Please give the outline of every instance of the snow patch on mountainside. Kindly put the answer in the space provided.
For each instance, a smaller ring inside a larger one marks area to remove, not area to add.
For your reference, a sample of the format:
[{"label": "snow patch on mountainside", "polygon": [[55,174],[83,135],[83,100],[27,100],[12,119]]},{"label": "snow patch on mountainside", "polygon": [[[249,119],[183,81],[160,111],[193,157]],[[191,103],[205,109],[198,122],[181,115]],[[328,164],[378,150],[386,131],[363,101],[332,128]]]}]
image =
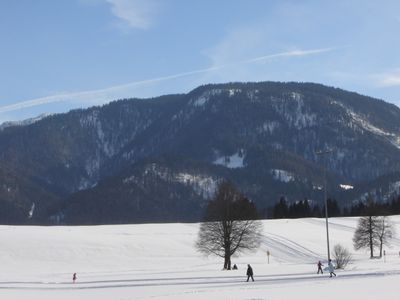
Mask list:
[{"label": "snow patch on mountainside", "polygon": [[367,117],[361,115],[355,112],[355,111],[341,103],[337,101],[332,101],[331,103],[338,105],[346,110],[347,115],[350,117],[354,124],[358,126],[362,129],[372,133],[376,135],[381,136],[387,139],[395,146],[400,149],[400,135],[395,133],[389,132],[372,124],[367,118]]},{"label": "snow patch on mountainside", "polygon": [[341,189],[346,190],[350,190],[354,189],[354,186],[346,184],[341,184],[339,185]]},{"label": "snow patch on mountainside", "polygon": [[193,102],[193,104],[196,108],[197,107],[203,106],[208,102],[209,98],[205,96],[202,96],[198,98]]},{"label": "snow patch on mountainside", "polygon": [[282,182],[287,183],[291,182],[295,180],[294,174],[288,171],[279,169],[271,169],[270,172],[272,176],[274,179]]},{"label": "snow patch on mountainside", "polygon": [[393,195],[399,195],[400,193],[400,181],[396,181],[389,184],[389,190],[387,194],[386,196],[385,194],[384,200],[390,200],[391,197],[393,197]]},{"label": "snow patch on mountainside", "polygon": [[93,113],[88,114],[80,119],[80,123],[82,127],[87,128],[92,128],[97,136],[99,146],[102,151],[106,157],[110,157],[114,155],[116,152],[116,150],[113,144],[109,143],[103,130],[101,121],[99,118],[99,110],[95,110],[91,112]]},{"label": "snow patch on mountainside", "polygon": [[251,102],[259,102],[260,98],[259,100],[259,90],[257,89],[253,89],[255,90],[251,90],[247,91],[246,96],[247,94],[247,98],[249,98]]},{"label": "snow patch on mountainside", "polygon": [[205,105],[209,100],[212,96],[220,95],[223,91],[222,89],[210,89],[212,90],[208,90],[203,93],[197,98],[191,99],[190,103],[194,106],[197,107],[201,107]]},{"label": "snow patch on mountainside", "polygon": [[385,202],[386,201],[390,201],[395,196],[400,195],[400,181],[394,181],[385,186],[381,186],[377,188],[372,189],[364,193],[359,196],[354,200],[353,201],[354,203],[361,202],[365,203],[370,199],[380,199]]},{"label": "snow patch on mountainside", "polygon": [[94,155],[94,156],[87,160],[85,164],[85,170],[89,177],[92,177],[97,175],[100,168],[100,159],[99,155]]},{"label": "snow patch on mountainside", "polygon": [[300,130],[301,129],[317,125],[316,124],[317,116],[309,110],[311,109],[304,104],[303,95],[296,93],[291,93],[289,94],[285,94],[280,98],[271,97],[272,105],[276,112],[284,118],[289,126]]},{"label": "snow patch on mountainside", "polygon": [[52,115],[53,114],[43,113],[36,117],[27,119],[20,121],[8,121],[1,124],[0,125],[0,131],[1,131],[8,127],[21,126],[25,126],[30,125],[42,120],[47,117]]},{"label": "snow patch on mountainside", "polygon": [[[194,192],[205,199],[208,199],[214,196],[220,180],[211,176],[206,175],[202,174],[193,174],[186,172],[172,172],[170,169],[162,167],[154,163],[145,168],[143,175],[148,175],[150,174],[155,175],[163,180],[170,182],[175,182],[190,186],[193,188]],[[124,179],[123,180],[123,184],[128,184],[132,182],[138,183],[142,181],[142,176],[138,177],[138,176],[133,175]]]},{"label": "snow patch on mountainside", "polygon": [[271,134],[280,126],[279,122],[275,121],[266,121],[261,125],[263,126],[258,127],[257,130],[260,133],[267,133]]},{"label": "snow patch on mountainside", "polygon": [[81,179],[78,185],[77,190],[80,191],[85,190],[93,186],[93,184],[86,178],[81,178]]},{"label": "snow patch on mountainside", "polygon": [[203,93],[197,98],[192,99],[189,103],[195,107],[202,107],[206,104],[207,104],[211,97],[217,96],[223,94],[228,96],[231,97],[235,96],[236,94],[242,92],[242,90],[240,89],[223,89],[217,88],[219,89],[214,89],[208,90]]},{"label": "snow patch on mountainside", "polygon": [[5,184],[4,183],[1,187],[1,189],[7,192],[8,193],[10,193],[13,189],[9,186]]},{"label": "snow patch on mountainside", "polygon": [[97,110],[93,110],[92,112],[80,118],[80,123],[81,127],[87,128],[90,127],[95,127],[98,121],[98,117],[99,111]]},{"label": "snow patch on mountainside", "polygon": [[218,183],[218,181],[213,178],[209,176],[199,175],[195,175],[187,173],[179,173],[174,176],[175,180],[184,184],[192,186],[194,190],[197,194],[202,196],[207,199],[211,198],[215,193],[217,189]]},{"label": "snow patch on mountainside", "polygon": [[215,160],[214,160],[213,164],[220,165],[224,166],[225,167],[233,169],[236,168],[241,168],[245,167],[244,163],[244,159],[245,155],[244,155],[243,151],[238,151],[238,152],[230,156],[225,156],[219,157]]},{"label": "snow patch on mountainside", "polygon": [[291,92],[290,94],[291,98],[297,101],[300,101],[302,99],[303,95],[299,93],[295,92]]},{"label": "snow patch on mountainside", "polygon": [[236,94],[241,92],[241,89],[228,89],[229,96],[231,97],[235,95]]}]

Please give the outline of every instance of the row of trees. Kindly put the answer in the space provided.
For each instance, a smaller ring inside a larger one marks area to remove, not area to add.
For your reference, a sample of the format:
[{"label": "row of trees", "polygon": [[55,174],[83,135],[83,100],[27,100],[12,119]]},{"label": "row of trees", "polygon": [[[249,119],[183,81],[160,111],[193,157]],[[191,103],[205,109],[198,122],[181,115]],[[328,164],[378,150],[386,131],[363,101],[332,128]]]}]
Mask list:
[{"label": "row of trees", "polygon": [[[301,201],[290,203],[283,197],[281,197],[278,203],[273,207],[272,212],[272,218],[280,219],[283,218],[291,218],[314,217],[324,217],[324,207],[320,208],[318,204],[310,204],[310,201],[306,199]],[[340,216],[341,212],[340,208],[336,200],[327,199],[329,200],[327,201],[328,207],[329,215],[333,217]]]},{"label": "row of trees", "polygon": [[[259,247],[262,228],[262,224],[259,220],[257,210],[254,204],[240,192],[230,182],[224,182],[219,185],[216,195],[207,205],[204,222],[200,224],[199,236],[195,246],[202,254],[221,256],[224,260],[224,269],[231,270],[231,256],[246,250],[254,250]],[[359,220],[353,239],[353,245],[356,250],[367,248],[370,252],[370,257],[374,258],[374,249],[379,248],[379,257],[382,257],[383,245],[388,243],[395,233],[394,228],[388,217],[382,214],[382,205],[370,201],[357,207],[362,215]],[[282,197],[274,208],[275,217],[287,218],[288,217],[321,216],[321,210],[316,206],[310,207],[309,201],[305,200],[289,205]],[[344,267],[351,258],[350,252],[338,244],[334,249],[333,255],[340,266]],[[330,215],[339,215],[340,209],[336,202],[328,199],[328,207]],[[395,203],[400,203],[399,199]]]},{"label": "row of trees", "polygon": [[[398,198],[394,198],[390,201],[386,202],[376,202],[371,199],[365,202],[360,201],[352,206],[349,211],[349,215],[354,216],[364,216],[369,214],[380,215],[391,215],[400,214],[400,196],[396,197]],[[343,212],[346,213],[346,210]]]},{"label": "row of trees", "polygon": [[369,249],[370,253],[370,258],[374,258],[374,249],[379,248],[379,257],[382,257],[383,245],[388,244],[395,234],[395,229],[389,218],[390,217],[379,215],[379,211],[377,211],[374,203],[370,201],[370,203],[366,205],[366,207],[363,212],[365,215],[358,220],[358,224],[355,232],[353,238],[353,244],[355,249],[358,250],[364,248]]},{"label": "row of trees", "polygon": [[[363,216],[368,215],[372,211],[374,215],[383,215],[400,214],[400,195],[398,198],[394,198],[392,201],[379,203],[369,200],[365,202],[360,201],[354,204],[350,207],[345,207],[341,208],[337,201],[333,199],[328,199],[327,202],[329,214],[329,217],[350,216]],[[272,207],[270,217],[278,219],[283,218],[292,218],[315,217],[324,217],[325,213],[325,206],[320,207],[318,203],[313,203],[307,199],[290,203],[282,196],[279,201]]]}]

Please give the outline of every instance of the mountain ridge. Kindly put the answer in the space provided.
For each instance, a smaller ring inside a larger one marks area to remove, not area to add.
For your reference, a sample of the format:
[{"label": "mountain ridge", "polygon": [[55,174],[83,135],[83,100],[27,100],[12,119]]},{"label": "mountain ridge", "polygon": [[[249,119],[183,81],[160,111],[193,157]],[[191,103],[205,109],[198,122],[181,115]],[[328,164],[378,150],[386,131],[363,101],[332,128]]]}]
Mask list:
[{"label": "mountain ridge", "polygon": [[[115,195],[105,202],[98,200],[106,206],[125,198],[120,210],[121,215],[126,207],[135,207],[123,194],[124,188],[116,178],[127,172],[148,179],[143,166],[144,162],[155,163],[167,170],[177,165],[174,172],[214,178],[214,184],[223,179],[231,180],[263,210],[276,201],[281,194],[293,200],[304,198],[321,199],[322,195],[317,187],[322,185],[323,168],[327,167],[328,191],[346,205],[360,196],[353,193],[345,193],[337,187],[341,184],[362,185],[361,195],[368,191],[368,183],[382,177],[387,179],[400,170],[400,109],[392,104],[356,93],[312,83],[253,82],[203,85],[186,94],[176,94],[146,99],[122,99],[100,106],[47,117],[30,125],[5,127],[0,132],[0,163],[55,197],[35,205],[48,213],[31,219],[41,224],[56,219],[61,222],[77,223],[75,215],[82,215],[79,210],[92,195]],[[152,176],[148,188],[156,195],[163,190],[169,194],[166,198],[173,207],[174,199],[183,206],[187,200],[187,216],[175,220],[196,221],[201,215],[190,210],[201,210],[202,202],[208,200],[194,192],[196,183],[182,184],[171,173],[169,177]],[[161,211],[156,199],[163,198],[144,191],[141,195],[151,205],[144,216],[134,212],[118,221],[118,212],[111,220],[94,213],[95,199],[85,216],[78,223],[126,222],[174,220],[174,211],[167,210],[169,215],[152,216],[152,210]],[[316,151],[329,148],[335,151],[323,158],[317,155]],[[21,206],[24,211],[31,206],[26,203]],[[138,198],[139,194],[132,193],[132,199]],[[0,204],[7,200],[5,192]],[[97,193],[101,185],[102,193]]]}]

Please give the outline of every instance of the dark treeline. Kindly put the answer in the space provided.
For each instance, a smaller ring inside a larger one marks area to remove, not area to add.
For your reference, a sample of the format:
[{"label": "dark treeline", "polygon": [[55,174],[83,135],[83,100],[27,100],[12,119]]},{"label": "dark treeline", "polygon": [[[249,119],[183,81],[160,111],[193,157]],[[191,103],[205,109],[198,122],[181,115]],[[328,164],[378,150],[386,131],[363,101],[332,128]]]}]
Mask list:
[{"label": "dark treeline", "polygon": [[[400,214],[400,196],[389,201],[380,203],[375,202],[371,199],[365,202],[359,202],[355,203],[350,207],[340,207],[338,203],[335,199],[327,199],[329,217],[352,216],[377,215],[389,215]],[[306,199],[290,203],[282,196],[279,201],[272,207],[270,217],[274,219],[287,218],[319,217],[325,217],[325,205],[321,206]]]},{"label": "dark treeline", "polygon": [[393,198],[391,201],[385,202],[376,202],[371,199],[365,202],[359,202],[355,204],[348,210],[344,209],[343,215],[348,216],[359,216],[374,215],[378,216],[385,215],[393,215],[400,214],[400,196],[397,196],[397,198]]}]

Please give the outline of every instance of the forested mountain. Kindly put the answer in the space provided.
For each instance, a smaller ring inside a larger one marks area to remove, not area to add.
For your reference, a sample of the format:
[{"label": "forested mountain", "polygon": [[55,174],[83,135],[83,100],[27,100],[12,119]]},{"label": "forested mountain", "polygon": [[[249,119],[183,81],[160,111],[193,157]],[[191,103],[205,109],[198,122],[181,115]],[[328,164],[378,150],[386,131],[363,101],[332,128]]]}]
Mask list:
[{"label": "forested mountain", "polygon": [[[262,82],[217,84],[201,86],[187,94],[170,95],[149,99],[127,99],[115,101],[107,105],[50,116],[24,124],[11,124],[0,126],[0,223],[47,223],[86,224],[199,220],[205,203],[212,195],[219,181],[229,179],[263,211],[275,203],[282,195],[291,201],[307,199],[322,202],[323,168],[327,169],[329,195],[344,204],[371,196],[384,201],[399,192],[400,150],[400,108],[386,102],[339,89],[311,83],[293,83]],[[331,153],[318,156],[317,151],[331,149]],[[34,202],[35,206],[32,218],[27,218]]]}]

